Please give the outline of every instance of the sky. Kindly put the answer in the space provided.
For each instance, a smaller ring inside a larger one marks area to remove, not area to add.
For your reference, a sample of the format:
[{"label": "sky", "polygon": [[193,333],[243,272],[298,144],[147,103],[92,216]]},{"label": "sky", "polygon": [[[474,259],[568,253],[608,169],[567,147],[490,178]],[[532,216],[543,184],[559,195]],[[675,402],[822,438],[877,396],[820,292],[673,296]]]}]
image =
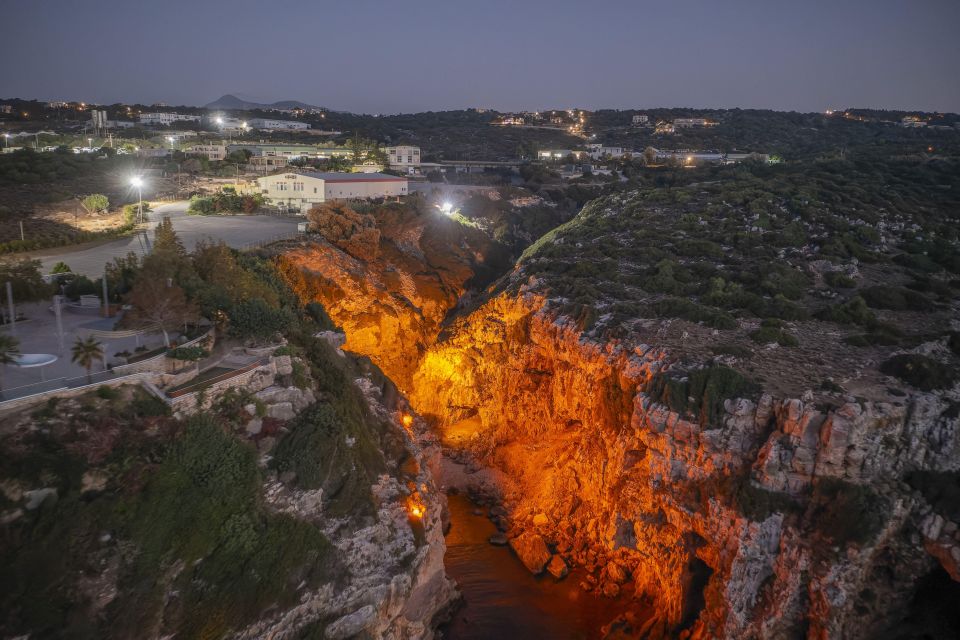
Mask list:
[{"label": "sky", "polygon": [[229,93],[254,101],[298,100],[337,110],[382,114],[479,107],[509,110],[564,108],[732,107],[806,111],[851,107],[960,112],[960,0],[469,0],[81,0],[0,0],[0,96],[100,103],[128,102],[203,105]]}]

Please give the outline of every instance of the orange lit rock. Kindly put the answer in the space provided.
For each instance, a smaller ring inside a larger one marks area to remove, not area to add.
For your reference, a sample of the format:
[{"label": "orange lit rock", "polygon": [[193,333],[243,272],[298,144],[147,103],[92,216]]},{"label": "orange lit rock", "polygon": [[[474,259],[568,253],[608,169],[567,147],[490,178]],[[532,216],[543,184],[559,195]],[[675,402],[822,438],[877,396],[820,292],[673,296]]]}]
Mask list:
[{"label": "orange lit rock", "polygon": [[551,559],[551,555],[542,537],[535,533],[530,532],[526,532],[517,537],[510,540],[511,547],[529,571],[534,574],[540,574]]},{"label": "orange lit rock", "polygon": [[569,572],[568,568],[562,557],[558,554],[552,557],[546,568],[551,575],[558,580],[564,578]]}]

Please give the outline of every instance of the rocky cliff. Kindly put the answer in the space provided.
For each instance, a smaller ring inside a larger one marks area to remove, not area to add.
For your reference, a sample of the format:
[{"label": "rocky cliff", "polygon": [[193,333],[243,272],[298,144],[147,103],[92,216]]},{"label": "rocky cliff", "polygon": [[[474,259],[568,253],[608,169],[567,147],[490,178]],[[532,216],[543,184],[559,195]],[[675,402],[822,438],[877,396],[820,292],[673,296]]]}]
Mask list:
[{"label": "rocky cliff", "polygon": [[[452,456],[495,470],[476,491],[504,503],[496,520],[528,567],[582,565],[592,573],[582,588],[611,596],[626,588],[656,604],[656,617],[619,619],[606,628],[610,637],[769,637],[854,638],[915,633],[950,634],[934,592],[956,597],[960,539],[956,498],[960,465],[957,380],[956,289],[950,252],[931,243],[925,276],[918,273],[916,254],[895,249],[907,245],[903,212],[887,210],[874,220],[882,234],[865,231],[862,210],[830,211],[819,202],[789,196],[795,185],[729,184],[617,195],[590,204],[576,219],[542,238],[471,312],[441,321],[470,278],[460,269],[448,297],[427,296],[447,271],[433,269],[415,245],[394,246],[404,257],[354,256],[341,243],[296,248],[282,258],[287,277],[303,297],[325,302],[347,334],[347,347],[368,355],[407,389],[413,407],[435,426]],[[840,244],[827,244],[838,224],[852,230]]]}]

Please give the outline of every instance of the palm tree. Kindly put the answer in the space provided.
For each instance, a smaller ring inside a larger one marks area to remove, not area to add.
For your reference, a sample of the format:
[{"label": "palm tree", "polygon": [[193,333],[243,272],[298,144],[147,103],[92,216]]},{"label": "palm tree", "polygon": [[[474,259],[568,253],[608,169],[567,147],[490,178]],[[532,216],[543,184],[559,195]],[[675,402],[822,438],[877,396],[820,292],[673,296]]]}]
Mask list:
[{"label": "palm tree", "polygon": [[87,372],[87,382],[90,383],[91,379],[91,370],[93,365],[96,360],[102,360],[104,354],[101,344],[91,336],[84,340],[78,337],[72,348],[72,362],[84,367]]},{"label": "palm tree", "polygon": [[[16,362],[16,356],[20,354],[19,345],[19,340],[12,336],[5,334],[0,334],[0,365],[4,366]],[[0,389],[2,389],[2,379],[0,379]]]}]

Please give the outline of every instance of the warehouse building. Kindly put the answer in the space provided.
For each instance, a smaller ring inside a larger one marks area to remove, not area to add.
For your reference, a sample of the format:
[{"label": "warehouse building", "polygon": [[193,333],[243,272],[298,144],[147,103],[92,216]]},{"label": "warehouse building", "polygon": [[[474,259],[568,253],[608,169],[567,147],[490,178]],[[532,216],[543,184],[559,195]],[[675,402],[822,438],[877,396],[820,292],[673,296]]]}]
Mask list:
[{"label": "warehouse building", "polygon": [[296,211],[305,212],[314,205],[333,200],[371,199],[404,196],[408,194],[408,182],[405,178],[378,173],[301,172],[295,173],[278,174],[257,179],[259,191],[270,204]]}]

